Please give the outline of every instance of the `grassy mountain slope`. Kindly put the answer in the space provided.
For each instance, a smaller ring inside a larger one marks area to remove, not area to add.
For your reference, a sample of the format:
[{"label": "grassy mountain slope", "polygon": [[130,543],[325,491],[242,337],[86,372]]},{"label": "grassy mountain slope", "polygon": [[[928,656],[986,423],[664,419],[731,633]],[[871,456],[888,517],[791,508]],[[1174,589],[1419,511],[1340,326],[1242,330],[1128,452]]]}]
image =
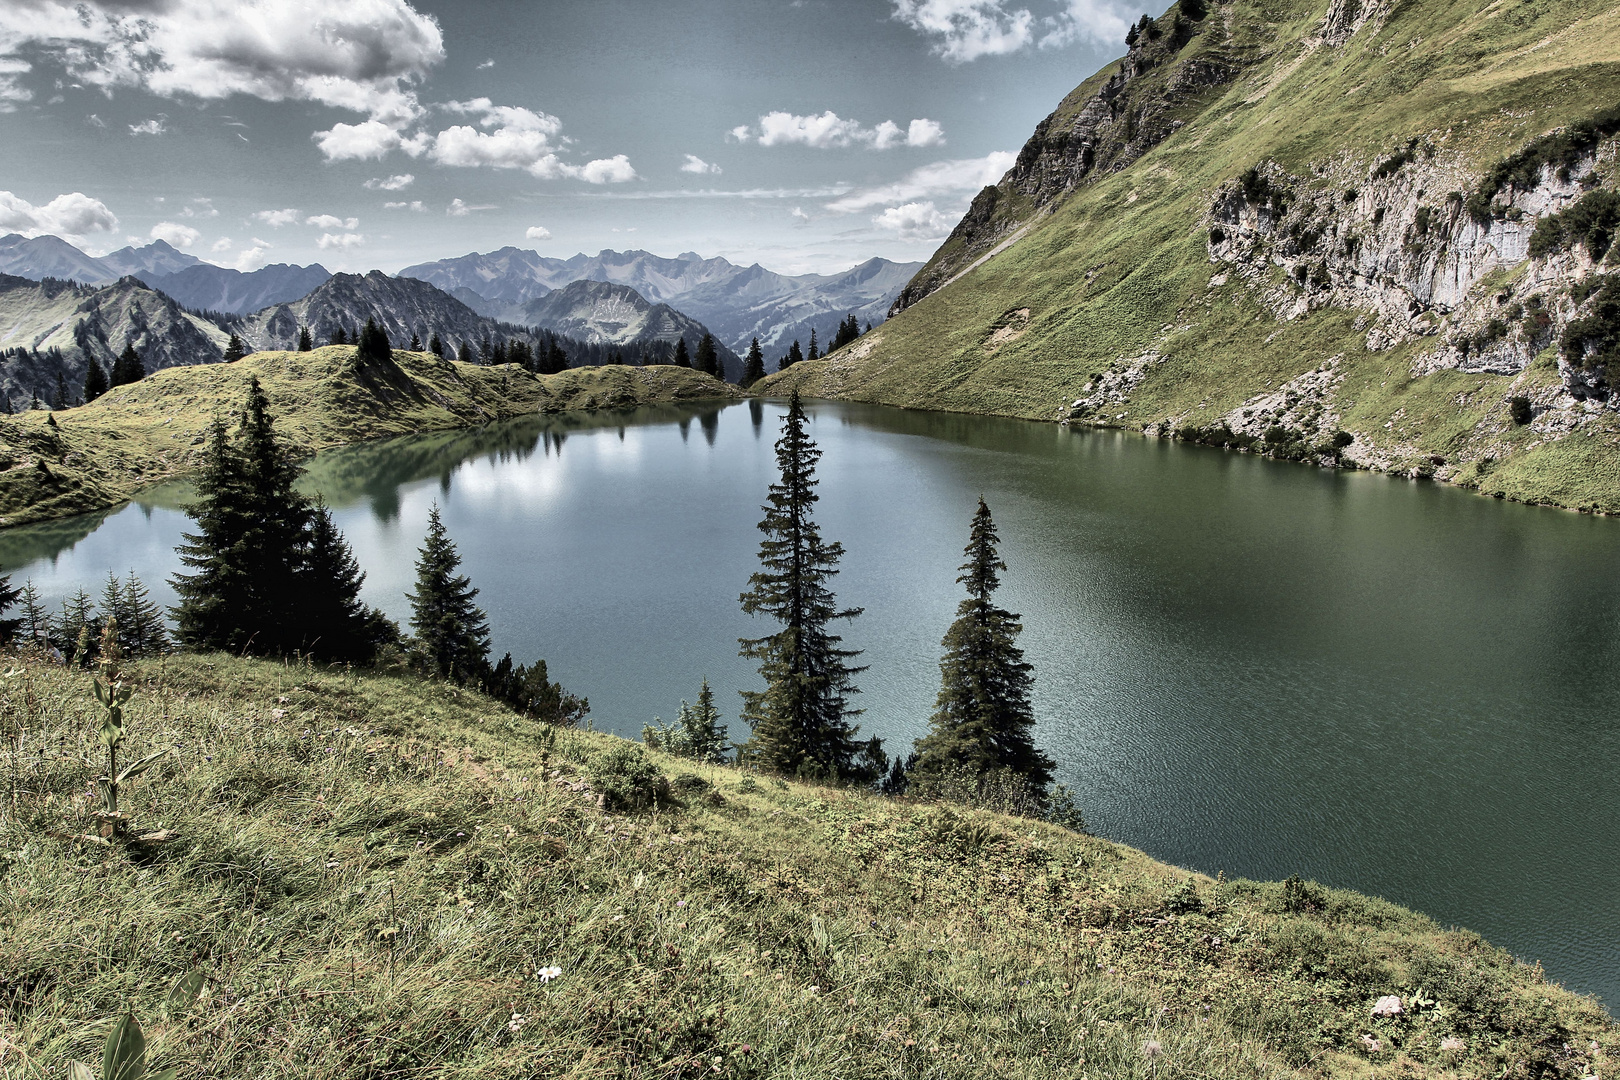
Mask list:
[{"label": "grassy mountain slope", "polygon": [[[1620,7],[1579,0],[1529,2],[1234,0],[1191,19],[1177,6],[1158,21],[1161,37],[1087,82],[1066,101],[997,189],[974,202],[982,223],[958,231],[909,286],[918,298],[896,318],[829,359],[774,376],[759,388],[911,406],[1125,426],[1159,434],[1222,423],[1256,433],[1281,425],[1304,446],[1342,427],[1356,437],[1346,457],[1364,466],[1434,475],[1523,500],[1620,511],[1620,425],[1602,401],[1582,396],[1560,369],[1558,342],[1507,320],[1507,342],[1522,358],[1506,370],[1471,370],[1466,341],[1517,302],[1546,299],[1556,330],[1587,310],[1570,292],[1601,269],[1579,252],[1526,262],[1523,247],[1536,215],[1568,205],[1587,186],[1614,186],[1612,139],[1563,178],[1543,169],[1539,187],[1504,191],[1487,229],[1461,209],[1487,170],[1537,137],[1620,99]],[[1079,166],[1148,124],[1171,132],[1138,157],[1119,150],[1109,168]],[[1251,168],[1284,197],[1286,213],[1242,195],[1240,178]],[[1509,411],[1513,396],[1531,400],[1536,421],[1516,425]],[[1379,168],[1414,147],[1407,160],[1381,176]],[[1226,246],[1210,231],[1225,224]]]},{"label": "grassy mountain slope", "polygon": [[198,464],[208,429],[216,415],[231,417],[244,399],[249,378],[256,375],[264,386],[281,436],[302,453],[368,439],[466,427],[537,412],[631,408],[655,402],[739,396],[738,389],[691,370],[671,367],[574,368],[556,375],[536,376],[516,366],[489,367],[463,364],[426,353],[394,352],[391,364],[360,364],[354,346],[328,346],[308,352],[259,352],[233,364],[204,364],[162,370],[139,382],[114,389],[91,404],[55,413],[32,412],[0,417],[0,527],[114,506],[142,486],[190,472]]},{"label": "grassy mountain slope", "polygon": [[[167,835],[167,840],[99,840],[89,784],[97,745],[88,676],[25,659],[0,686],[3,770],[12,791],[0,816],[0,1068],[17,1077],[62,1076],[67,1058],[94,1060],[107,1022],[127,1008],[147,1027],[154,1063],[194,1075],[330,1078],[394,1076],[867,1077],[1577,1077],[1611,1074],[1620,1055],[1620,1031],[1594,1003],[1573,997],[1469,934],[1352,892],[1191,876],[1117,844],[1020,819],[762,779],[650,754],[672,783],[663,805],[636,813],[604,812],[595,796],[626,776],[609,763],[629,745],[607,735],[553,729],[516,717],[475,694],[406,677],[364,676],[214,655],[176,657],[135,667],[128,754],[174,749],[124,794],[133,836]],[[164,991],[187,970],[206,973],[207,989],[189,1014],[162,1020]],[[1386,993],[1402,997],[1402,1016],[1374,1019],[1372,1007]]]}]

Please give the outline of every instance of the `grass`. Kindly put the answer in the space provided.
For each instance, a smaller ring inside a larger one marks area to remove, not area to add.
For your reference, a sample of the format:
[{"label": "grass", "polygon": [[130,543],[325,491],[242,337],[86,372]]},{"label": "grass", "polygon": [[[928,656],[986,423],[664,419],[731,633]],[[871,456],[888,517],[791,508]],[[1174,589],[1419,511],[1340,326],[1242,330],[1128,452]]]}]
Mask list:
[{"label": "grass", "polygon": [[[1387,352],[1370,353],[1355,311],[1322,306],[1289,321],[1272,314],[1234,270],[1223,286],[1204,242],[1215,192],[1261,162],[1274,161],[1297,177],[1304,192],[1335,196],[1415,137],[1433,142],[1448,160],[1482,173],[1535,137],[1620,97],[1620,14],[1598,0],[1543,0],[1511,5],[1438,0],[1379,5],[1384,14],[1339,48],[1307,45],[1326,9],[1318,0],[1236,0],[1217,5],[1175,62],[1198,58],[1239,60],[1243,71],[1220,94],[1199,96],[1183,127],[1130,167],[1093,179],[1028,223],[1029,231],[1010,248],[829,358],[768,377],[758,391],[847,398],[890,405],[1055,420],[1095,374],[1152,350],[1164,357],[1107,423],[1139,429],[1217,415],[1337,356],[1344,377],[1331,402],[1358,439],[1356,453],[1369,466],[1404,471],[1439,455],[1438,478],[1472,483],[1482,461],[1505,497],[1620,513],[1620,490],[1610,458],[1620,446],[1620,424],[1612,411],[1581,417],[1579,433],[1508,431],[1507,398],[1530,391],[1555,395],[1557,372],[1539,362],[1519,376],[1410,373],[1440,339],[1428,337]],[[1120,111],[1159,100],[1176,64],[1165,64],[1133,83],[1118,100]],[[1029,310],[1028,330],[993,349],[988,340],[1008,311]],[[1058,119],[1073,115],[1099,81],[1096,75],[1058,107]],[[921,273],[937,274],[965,249],[958,239]],[[1501,275],[1476,285],[1476,297],[1500,286]],[[1442,206],[1444,191],[1425,198]]]},{"label": "grass", "polygon": [[300,453],[384,437],[465,428],[528,414],[581,410],[623,410],[660,402],[739,397],[740,390],[697,372],[675,367],[588,367],[540,377],[513,365],[486,367],[396,349],[391,364],[360,364],[354,346],[327,346],[305,353],[272,351],[255,353],[235,363],[174,367],[115,389],[88,405],[55,413],[29,412],[0,418],[0,527],[44,520],[115,506],[144,486],[190,473],[199,463],[207,432],[216,415],[230,419],[241,406],[250,376],[259,378],[269,399],[278,433]]},{"label": "grass", "polygon": [[[129,1008],[148,1030],[154,1067],[179,1066],[181,1076],[415,1077],[582,1076],[679,1077],[1579,1077],[1610,1074],[1620,1061],[1620,1033],[1607,1015],[1478,939],[1382,901],[1310,885],[1208,880],[1100,838],[990,813],[792,784],[650,754],[673,784],[659,806],[633,814],[603,811],[587,783],[623,740],[528,722],[473,693],[413,678],[205,654],[137,664],[127,757],[170,746],[172,754],[124,793],[138,835],[167,834],[165,842],[93,839],[95,734],[88,676],[28,657],[12,659],[0,689],[0,880],[0,1072],[18,1079],[61,1075],[69,1058],[92,1060],[111,1021]],[[208,988],[186,1016],[162,1020],[164,991],[189,971],[206,972]],[[1383,994],[1401,995],[1404,1015],[1374,1020],[1371,1007]]]}]

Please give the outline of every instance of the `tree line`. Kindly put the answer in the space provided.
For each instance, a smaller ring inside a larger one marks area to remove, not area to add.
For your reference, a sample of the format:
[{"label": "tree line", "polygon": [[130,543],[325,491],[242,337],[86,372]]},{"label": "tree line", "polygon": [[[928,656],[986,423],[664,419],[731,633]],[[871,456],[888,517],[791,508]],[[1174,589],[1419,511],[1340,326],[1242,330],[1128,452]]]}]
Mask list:
[{"label": "tree line", "polygon": [[[853,342],[871,329],[869,322],[863,331],[854,313],[850,313],[840,322],[837,330],[824,351],[818,343],[816,330],[812,327],[808,351],[804,350],[797,338],[792,342],[787,352],[776,361],[776,371],[783,371],[797,363],[819,359]],[[757,336],[752,341],[744,362],[744,368],[740,384],[746,388],[764,377],[766,373],[765,358]]]}]

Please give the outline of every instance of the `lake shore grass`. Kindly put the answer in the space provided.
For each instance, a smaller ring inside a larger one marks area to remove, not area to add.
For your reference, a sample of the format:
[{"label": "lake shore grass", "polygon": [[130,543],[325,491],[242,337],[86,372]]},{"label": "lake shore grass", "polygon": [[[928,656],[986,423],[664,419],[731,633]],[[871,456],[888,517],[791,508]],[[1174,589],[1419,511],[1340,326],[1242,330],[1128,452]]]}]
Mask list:
[{"label": "lake shore grass", "polygon": [[34,411],[0,417],[0,527],[53,519],[119,505],[144,486],[190,474],[200,463],[208,429],[218,416],[233,424],[251,377],[258,377],[269,400],[278,434],[299,454],[386,437],[465,428],[536,413],[630,409],[652,403],[741,398],[741,390],[705,374],[673,366],[573,368],[554,375],[535,375],[515,365],[485,366],[466,364],[429,354],[395,350],[389,363],[361,363],[354,346],[327,346],[307,352],[260,351],[232,364],[207,364],[163,369],[140,381],[115,388],[88,405],[56,412]]},{"label": "lake shore grass", "polygon": [[[1620,1063],[1620,1031],[1598,1004],[1565,991],[1479,938],[1377,899],[1308,884],[1210,880],[1100,838],[994,813],[792,783],[648,753],[670,784],[657,804],[631,813],[601,808],[598,796],[640,751],[605,733],[555,729],[519,717],[475,693],[401,674],[362,673],[217,655],[182,655],[130,665],[129,756],[169,752],[125,792],[129,839],[99,837],[94,784],[100,747],[89,677],[30,656],[10,658],[0,692],[5,792],[0,824],[0,1072],[26,1078],[62,1075],[68,1059],[95,1060],[111,1021],[129,1009],[147,1029],[153,1065],[193,1076],[1081,1077],[1608,1077]],[[200,1001],[185,1015],[163,1019],[164,992],[192,970],[208,976]],[[1400,996],[1400,1015],[1372,1015],[1386,995]]]}]

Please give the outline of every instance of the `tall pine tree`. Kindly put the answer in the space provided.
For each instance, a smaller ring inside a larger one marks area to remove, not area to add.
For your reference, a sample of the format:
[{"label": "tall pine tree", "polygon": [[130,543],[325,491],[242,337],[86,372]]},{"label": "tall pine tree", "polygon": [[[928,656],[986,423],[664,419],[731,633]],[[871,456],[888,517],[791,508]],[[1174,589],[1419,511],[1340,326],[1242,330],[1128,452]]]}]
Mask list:
[{"label": "tall pine tree", "polygon": [[14,641],[23,630],[31,614],[26,608],[18,617],[6,618],[10,610],[24,595],[24,588],[12,585],[10,575],[0,576],[0,644],[8,644]]},{"label": "tall pine tree", "polygon": [[1006,565],[997,554],[998,538],[989,508],[981,497],[972,522],[962,573],[956,580],[967,587],[967,597],[958,606],[958,616],[943,638],[944,655],[941,661],[941,685],[929,734],[916,742],[916,761],[909,771],[915,781],[957,772],[982,780],[1005,769],[1043,792],[1052,779],[1053,762],[1033,743],[1032,670],[1015,641],[1022,628],[1016,615],[994,605],[993,596]]},{"label": "tall pine tree", "polygon": [[715,340],[711,333],[705,332],[697,347],[694,366],[698,370],[715,377],[723,380],[723,371]]},{"label": "tall pine tree", "polygon": [[365,578],[345,538],[336,526],[324,503],[317,502],[311,511],[306,549],[297,577],[302,589],[299,618],[307,650],[332,660],[363,663],[371,660],[382,645],[398,637],[397,629],[384,615],[364,604],[359,595]]},{"label": "tall pine tree", "polygon": [[391,347],[386,333],[372,317],[368,317],[365,325],[358,335],[357,359],[361,362],[387,362],[391,357]]},{"label": "tall pine tree", "polygon": [[742,715],[753,731],[740,756],[743,761],[770,771],[846,780],[875,780],[885,766],[877,739],[864,746],[858,742],[848,695],[858,692],[852,677],[865,669],[849,663],[859,652],[841,648],[841,639],[827,630],[832,619],[855,619],[861,608],[839,609],[828,584],[843,553],[841,544],[824,542],[811,515],[817,499],[814,470],[821,453],[806,432],[805,413],[795,390],[775,450],[781,478],[771,486],[759,529],[766,535],[758,551],[762,569],[750,577],[750,589],[740,597],[744,612],[769,616],[781,623],[781,629],[768,637],[740,640],[741,656],[758,660],[767,688],[762,692],[745,691]]},{"label": "tall pine tree", "polygon": [[297,352],[306,352],[313,351],[313,342],[308,326],[300,326],[297,342]]},{"label": "tall pine tree", "polygon": [[110,386],[114,387],[140,381],[147,373],[144,365],[134,347],[130,341],[114,363],[110,377]]},{"label": "tall pine tree", "polygon": [[484,612],[473,602],[478,593],[467,577],[456,573],[462,560],[444,528],[436,503],[430,512],[429,527],[416,564],[417,587],[408,597],[412,606],[411,625],[423,660],[434,674],[457,682],[481,680],[489,669],[490,632]]},{"label": "tall pine tree", "polygon": [[237,334],[231,333],[222,358],[224,363],[233,363],[243,358],[247,353],[246,347]]},{"label": "tall pine tree", "polygon": [[818,344],[816,331],[812,327],[808,349],[804,357],[805,360],[812,361],[819,359],[821,354]]},{"label": "tall pine tree", "polygon": [[685,340],[682,338],[677,340],[674,358],[674,365],[682,367],[691,367],[691,361]]},{"label": "tall pine tree", "polygon": [[805,358],[798,341],[794,340],[790,347],[788,354],[779,362],[779,370],[785,370],[795,364],[803,361]]},{"label": "tall pine tree", "polygon": [[756,336],[751,342],[750,347],[745,359],[744,368],[740,384],[746,389],[765,376],[764,356]]},{"label": "tall pine tree", "polygon": [[20,590],[19,598],[22,606],[20,631],[23,637],[30,642],[42,646],[47,646],[51,644],[53,633],[52,621],[41,600],[37,588],[30,578]]}]

